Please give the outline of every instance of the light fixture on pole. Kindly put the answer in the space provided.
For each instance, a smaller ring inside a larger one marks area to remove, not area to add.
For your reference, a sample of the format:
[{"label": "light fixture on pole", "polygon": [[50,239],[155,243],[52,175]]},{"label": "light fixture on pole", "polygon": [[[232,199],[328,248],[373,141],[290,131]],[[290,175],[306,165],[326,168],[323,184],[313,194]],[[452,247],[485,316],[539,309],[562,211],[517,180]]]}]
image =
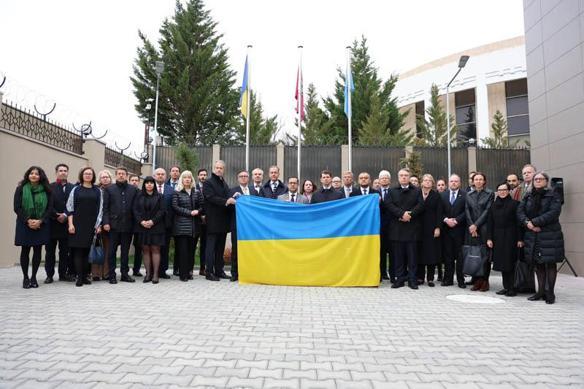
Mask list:
[{"label": "light fixture on pole", "polygon": [[160,78],[162,73],[164,69],[164,63],[161,61],[156,61],[155,70],[157,78],[156,85],[155,110],[153,138],[152,174],[154,175],[154,172],[156,168],[156,161],[157,131],[158,107],[159,95],[159,88]]},{"label": "light fixture on pole", "polygon": [[448,169],[448,178],[452,174],[451,167],[451,134],[449,104],[449,88],[462,69],[464,68],[469,58],[469,55],[462,55],[459,60],[458,66],[458,70],[447,85],[446,88],[446,108],[447,126],[446,130],[447,134],[447,147]]}]

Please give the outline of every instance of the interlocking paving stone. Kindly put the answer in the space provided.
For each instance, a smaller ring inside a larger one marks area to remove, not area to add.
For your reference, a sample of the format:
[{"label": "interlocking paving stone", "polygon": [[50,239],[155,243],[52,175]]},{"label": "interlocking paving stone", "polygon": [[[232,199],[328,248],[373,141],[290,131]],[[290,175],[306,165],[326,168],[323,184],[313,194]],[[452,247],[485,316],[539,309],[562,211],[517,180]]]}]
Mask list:
[{"label": "interlocking paving stone", "polygon": [[0,388],[179,388],[183,387],[304,388],[476,388],[480,389],[584,387],[584,279],[560,274],[557,284],[557,301],[555,305],[526,301],[527,294],[512,298],[502,297],[504,304],[470,304],[447,300],[446,296],[456,294],[498,297],[493,293],[501,287],[500,275],[493,272],[490,292],[482,293],[450,287],[391,289],[386,282],[379,288],[319,288],[248,285],[226,282],[210,283],[198,276],[188,284],[166,279],[157,285],[139,283],[111,285],[100,281],[78,289],[71,283],[41,284],[38,289],[22,290],[19,267],[0,270]]}]

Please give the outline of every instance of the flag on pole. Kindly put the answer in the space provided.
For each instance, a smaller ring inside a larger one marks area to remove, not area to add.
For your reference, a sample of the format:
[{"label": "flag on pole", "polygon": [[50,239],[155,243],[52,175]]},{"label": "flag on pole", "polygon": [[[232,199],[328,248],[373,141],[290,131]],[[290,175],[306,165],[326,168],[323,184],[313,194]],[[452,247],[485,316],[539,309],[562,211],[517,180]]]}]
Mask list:
[{"label": "flag on pole", "polygon": [[249,91],[248,78],[248,57],[246,57],[243,80],[240,92],[240,110],[243,116],[247,118],[248,98]]},{"label": "flag on pole", "polygon": [[352,112],[351,108],[350,95],[355,89],[354,85],[353,80],[350,64],[348,62],[345,76],[344,99],[344,111],[347,117],[350,118],[352,117]]},{"label": "flag on pole", "polygon": [[302,70],[300,66],[299,67],[297,73],[296,88],[295,92],[296,106],[296,110],[297,115],[300,111],[300,120],[301,122],[305,120],[304,95],[303,97],[303,83]]}]

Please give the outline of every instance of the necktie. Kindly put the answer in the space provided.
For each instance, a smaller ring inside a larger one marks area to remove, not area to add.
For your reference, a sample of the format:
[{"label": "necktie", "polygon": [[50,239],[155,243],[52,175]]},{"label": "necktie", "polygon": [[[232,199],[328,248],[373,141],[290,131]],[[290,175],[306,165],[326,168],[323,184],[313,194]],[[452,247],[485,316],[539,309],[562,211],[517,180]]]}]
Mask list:
[{"label": "necktie", "polygon": [[456,192],[452,191],[451,192],[450,204],[453,205],[455,201],[456,197]]},{"label": "necktie", "polygon": [[163,194],[162,185],[159,184],[158,187],[158,193]]},{"label": "necktie", "polygon": [[258,195],[260,192],[260,187],[256,185],[255,188],[255,189]]},{"label": "necktie", "polygon": [[246,187],[244,187],[243,190],[243,194],[245,195],[249,195],[249,189]]},{"label": "necktie", "polygon": [[363,195],[367,195],[368,193],[367,189],[365,189]]},{"label": "necktie", "polygon": [[293,192],[291,195],[291,202],[293,202],[294,204],[295,200],[295,195]]},{"label": "necktie", "polygon": [[275,194],[278,185],[277,183],[273,183],[272,186],[272,190]]},{"label": "necktie", "polygon": [[384,188],[383,191],[383,200],[385,200],[385,197],[386,199],[388,189],[386,188]]},{"label": "necktie", "polygon": [[175,188],[176,190],[176,187],[177,183],[175,182],[171,182],[171,184],[174,190]]}]

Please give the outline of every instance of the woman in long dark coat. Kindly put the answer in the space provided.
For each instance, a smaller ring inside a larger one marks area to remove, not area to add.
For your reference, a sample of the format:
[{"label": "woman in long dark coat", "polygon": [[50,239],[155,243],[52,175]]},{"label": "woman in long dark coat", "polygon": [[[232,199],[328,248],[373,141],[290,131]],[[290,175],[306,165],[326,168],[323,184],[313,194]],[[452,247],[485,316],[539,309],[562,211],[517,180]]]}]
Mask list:
[{"label": "woman in long dark coat", "polygon": [[79,180],[80,184],[73,189],[70,194],[67,202],[68,220],[69,244],[77,275],[76,286],[80,287],[86,284],[91,284],[87,273],[89,268],[88,263],[89,252],[95,236],[101,233],[101,223],[103,204],[103,195],[101,190],[95,185],[96,177],[95,171],[89,167],[81,168],[79,175]]},{"label": "woman in long dark coat", "polygon": [[497,190],[497,196],[489,211],[487,226],[487,247],[492,249],[493,270],[501,271],[503,280],[503,289],[499,290],[496,294],[510,296],[518,295],[514,289],[514,277],[515,265],[517,260],[518,248],[522,247],[523,243],[520,236],[520,230],[517,218],[517,210],[519,203],[511,198],[510,193],[510,185],[505,182],[498,185]]},{"label": "woman in long dark coat", "polygon": [[151,282],[156,285],[159,281],[160,253],[160,247],[165,245],[165,202],[161,194],[155,190],[155,181],[153,177],[149,176],[144,179],[142,188],[134,202],[133,207],[133,212],[137,225],[137,235],[141,244],[142,251],[146,275],[143,281],[144,283]]},{"label": "woman in long dark coat", "polygon": [[519,206],[517,212],[520,223],[524,227],[525,259],[535,265],[538,282],[538,292],[527,299],[531,301],[545,299],[546,303],[553,304],[556,300],[554,289],[557,276],[557,263],[562,261],[565,257],[563,233],[559,221],[561,210],[561,200],[558,194],[549,188],[549,175],[544,172],[537,172],[533,179],[533,189],[524,197]]},{"label": "woman in long dark coat", "polygon": [[[41,260],[42,246],[48,244],[50,240],[50,218],[52,211],[52,196],[48,179],[42,168],[33,165],[25,173],[23,179],[17,187],[14,196],[14,211],[17,215],[15,237],[15,246],[21,246],[20,262],[23,274],[23,288],[38,288],[36,276]],[[31,277],[29,279],[28,272],[31,248],[33,252]]]},{"label": "woman in long dark coat", "polygon": [[440,263],[441,253],[440,228],[443,216],[442,203],[439,193],[433,189],[434,185],[434,180],[433,176],[429,174],[425,174],[422,179],[421,187],[424,204],[424,212],[422,216],[422,228],[421,241],[419,242],[417,276],[418,284],[423,284],[425,275],[428,282],[428,286],[435,287],[434,278],[436,266]]}]

